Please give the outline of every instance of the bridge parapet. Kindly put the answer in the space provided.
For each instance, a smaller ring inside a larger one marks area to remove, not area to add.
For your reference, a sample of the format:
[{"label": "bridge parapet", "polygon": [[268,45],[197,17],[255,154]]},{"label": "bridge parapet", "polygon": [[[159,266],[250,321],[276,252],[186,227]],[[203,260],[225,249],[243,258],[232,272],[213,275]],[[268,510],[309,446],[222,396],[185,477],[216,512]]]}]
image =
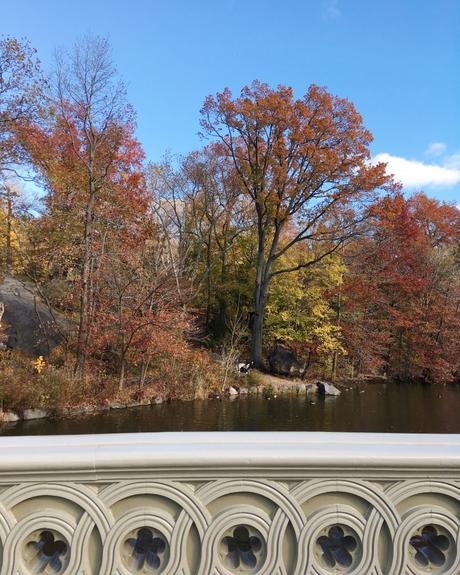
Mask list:
[{"label": "bridge parapet", "polygon": [[149,574],[194,575],[330,575],[338,573],[360,575],[422,575],[427,573],[460,574],[460,436],[327,433],[225,433],[173,433],[1,438],[0,443],[0,554],[2,575],[29,575],[36,573],[67,575],[126,575]]}]

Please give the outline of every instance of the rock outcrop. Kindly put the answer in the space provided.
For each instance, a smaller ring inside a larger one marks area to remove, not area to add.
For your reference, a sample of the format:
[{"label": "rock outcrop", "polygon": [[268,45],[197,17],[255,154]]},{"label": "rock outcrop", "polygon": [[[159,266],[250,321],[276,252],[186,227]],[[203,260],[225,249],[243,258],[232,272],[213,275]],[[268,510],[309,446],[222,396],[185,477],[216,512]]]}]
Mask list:
[{"label": "rock outcrop", "polygon": [[0,301],[3,305],[2,325],[4,329],[4,335],[3,348],[13,350],[17,349],[33,356],[47,356],[52,349],[62,341],[62,332],[65,327],[65,322],[58,313],[52,313],[35,291],[33,284],[21,281],[8,274],[0,284]]},{"label": "rock outcrop", "polygon": [[275,346],[268,356],[269,367],[271,372],[280,375],[298,377],[302,377],[305,372],[305,366],[300,363],[293,352],[281,346]]}]

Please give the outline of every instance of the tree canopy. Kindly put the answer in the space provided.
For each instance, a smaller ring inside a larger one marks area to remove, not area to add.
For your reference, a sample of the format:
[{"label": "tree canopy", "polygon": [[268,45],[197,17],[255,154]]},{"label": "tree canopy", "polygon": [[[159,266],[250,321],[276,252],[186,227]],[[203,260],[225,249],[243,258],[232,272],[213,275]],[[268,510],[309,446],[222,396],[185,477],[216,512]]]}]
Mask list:
[{"label": "tree canopy", "polygon": [[[451,382],[459,379],[460,277],[460,213],[457,207],[430,198],[421,191],[409,196],[386,172],[386,165],[372,162],[369,145],[373,139],[352,103],[313,84],[300,98],[288,87],[254,82],[235,97],[227,89],[205,100],[200,116],[204,146],[183,157],[170,156],[158,163],[149,162],[136,135],[136,119],[105,39],[87,36],[69,51],[60,53],[46,83],[32,47],[11,37],[0,41],[0,264],[3,271],[31,284],[56,320],[62,343],[48,359],[54,376],[64,370],[67,378],[63,388],[103,394],[109,380],[120,390],[135,385],[138,393],[151,382],[171,395],[191,397],[227,380],[237,360],[251,361],[262,370],[271,349],[279,345],[289,348],[306,367],[306,376],[353,377],[365,373],[396,379]],[[32,209],[11,176],[28,172],[43,189]],[[84,382],[93,381],[91,392]]]}]

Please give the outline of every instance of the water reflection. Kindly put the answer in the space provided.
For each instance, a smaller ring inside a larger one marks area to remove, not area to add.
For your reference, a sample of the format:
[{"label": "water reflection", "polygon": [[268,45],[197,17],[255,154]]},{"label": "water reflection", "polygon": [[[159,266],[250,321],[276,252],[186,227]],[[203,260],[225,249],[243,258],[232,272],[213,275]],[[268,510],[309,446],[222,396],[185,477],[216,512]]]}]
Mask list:
[{"label": "water reflection", "polygon": [[371,384],[366,387],[347,389],[338,397],[328,397],[310,396],[306,397],[286,396],[269,400],[253,396],[238,398],[234,400],[213,400],[190,402],[175,402],[125,410],[115,410],[108,413],[56,420],[36,420],[2,428],[3,435],[103,433],[155,431],[317,431],[460,433],[460,387],[386,384]]}]

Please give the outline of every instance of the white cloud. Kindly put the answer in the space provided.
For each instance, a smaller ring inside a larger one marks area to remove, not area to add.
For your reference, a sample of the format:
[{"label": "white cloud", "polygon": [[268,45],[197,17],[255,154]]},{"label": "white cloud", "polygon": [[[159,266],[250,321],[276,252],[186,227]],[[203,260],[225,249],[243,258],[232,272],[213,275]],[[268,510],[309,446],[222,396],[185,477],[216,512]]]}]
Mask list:
[{"label": "white cloud", "polygon": [[323,0],[323,9],[324,13],[327,18],[334,19],[338,18],[343,14],[339,6],[339,0]]},{"label": "white cloud", "polygon": [[425,151],[425,155],[436,157],[443,155],[446,150],[447,146],[444,142],[432,142],[434,143],[430,143]]},{"label": "white cloud", "polygon": [[451,169],[455,169],[460,170],[460,152],[451,155],[446,158],[445,157],[444,166]]},{"label": "white cloud", "polygon": [[452,187],[460,183],[460,154],[455,154],[446,159],[445,163],[441,165],[437,164],[429,164],[414,160],[410,160],[405,158],[391,155],[387,153],[379,153],[373,159],[373,163],[383,162],[387,164],[387,174],[393,174],[396,180],[401,182],[406,188],[443,187]]}]

